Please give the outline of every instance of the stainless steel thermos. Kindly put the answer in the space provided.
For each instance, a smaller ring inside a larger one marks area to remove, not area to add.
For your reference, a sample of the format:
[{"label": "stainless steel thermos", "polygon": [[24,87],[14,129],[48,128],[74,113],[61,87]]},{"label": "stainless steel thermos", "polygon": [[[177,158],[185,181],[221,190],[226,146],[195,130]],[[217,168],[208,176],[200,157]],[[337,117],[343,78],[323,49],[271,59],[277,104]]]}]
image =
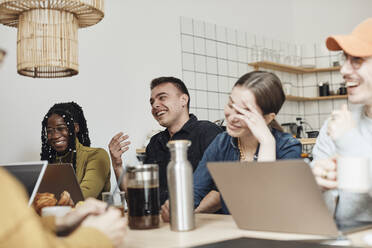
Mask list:
[{"label": "stainless steel thermos", "polygon": [[170,226],[172,231],[188,231],[195,228],[194,208],[193,193],[193,169],[187,157],[187,150],[191,143],[189,140],[171,140],[167,145],[171,154],[171,159],[167,168],[167,179],[169,196]]}]

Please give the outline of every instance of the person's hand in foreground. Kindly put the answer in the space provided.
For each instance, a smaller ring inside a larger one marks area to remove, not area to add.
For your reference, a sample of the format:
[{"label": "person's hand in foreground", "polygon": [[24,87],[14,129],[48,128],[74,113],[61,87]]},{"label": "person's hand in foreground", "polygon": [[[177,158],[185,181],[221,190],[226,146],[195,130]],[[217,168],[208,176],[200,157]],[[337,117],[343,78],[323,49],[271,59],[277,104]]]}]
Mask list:
[{"label": "person's hand in foreground", "polygon": [[330,157],[332,158],[323,159],[315,161],[312,170],[316,180],[319,186],[324,190],[334,189],[337,188],[337,157]]},{"label": "person's hand in foreground", "polygon": [[161,207],[161,217],[163,221],[164,222],[169,222],[170,220],[169,205],[169,200],[167,200]]},{"label": "person's hand in foreground", "polygon": [[104,213],[106,208],[106,203],[100,201],[93,198],[88,198],[83,204],[79,206],[73,211],[71,211],[64,216],[62,217],[56,217],[55,224],[56,224],[57,232],[71,231],[77,227],[88,215],[98,215]]},{"label": "person's hand in foreground", "polygon": [[107,211],[101,214],[97,215],[90,215],[82,222],[81,227],[88,227],[95,228],[103,233],[110,239],[112,243],[115,248],[119,247],[123,244],[126,232],[127,222],[126,218],[121,217],[121,213],[117,208],[110,207]]}]

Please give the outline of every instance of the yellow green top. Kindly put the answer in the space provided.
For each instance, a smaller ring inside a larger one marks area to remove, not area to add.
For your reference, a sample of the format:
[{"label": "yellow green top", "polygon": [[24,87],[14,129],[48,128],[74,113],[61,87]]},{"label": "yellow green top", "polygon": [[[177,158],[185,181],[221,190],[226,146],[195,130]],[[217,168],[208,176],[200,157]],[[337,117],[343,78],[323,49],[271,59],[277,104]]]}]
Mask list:
[{"label": "yellow green top", "polygon": [[[91,197],[100,199],[102,198],[101,193],[110,191],[110,162],[108,154],[104,149],[100,148],[94,148],[83,146],[76,138],[76,176],[81,188],[84,198],[85,199]],[[72,163],[72,153],[70,152],[62,156],[57,157],[55,162],[68,163]]]}]

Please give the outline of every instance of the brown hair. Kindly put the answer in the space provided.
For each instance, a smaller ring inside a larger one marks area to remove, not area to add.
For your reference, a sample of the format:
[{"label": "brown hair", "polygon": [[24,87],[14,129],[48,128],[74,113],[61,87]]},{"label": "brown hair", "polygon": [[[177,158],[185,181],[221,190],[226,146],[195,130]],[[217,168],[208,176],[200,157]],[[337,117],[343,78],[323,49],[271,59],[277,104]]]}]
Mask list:
[{"label": "brown hair", "polygon": [[[277,114],[281,108],[285,100],[285,96],[280,79],[274,74],[269,72],[261,71],[254,71],[244,75],[238,79],[234,86],[243,86],[250,90],[253,94],[255,96],[257,105],[259,106],[263,113],[263,115],[273,113]],[[283,132],[283,130],[279,123],[274,119],[269,123],[270,127],[278,130]]]},{"label": "brown hair", "polygon": [[4,58],[6,54],[6,51],[0,48],[0,65],[2,63]]}]

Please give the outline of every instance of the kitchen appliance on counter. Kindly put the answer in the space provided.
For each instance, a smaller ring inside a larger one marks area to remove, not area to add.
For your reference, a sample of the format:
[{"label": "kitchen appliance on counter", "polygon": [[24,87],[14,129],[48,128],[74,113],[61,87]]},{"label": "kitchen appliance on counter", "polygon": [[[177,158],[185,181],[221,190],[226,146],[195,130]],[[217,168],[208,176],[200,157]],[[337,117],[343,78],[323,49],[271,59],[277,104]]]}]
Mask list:
[{"label": "kitchen appliance on counter", "polygon": [[307,137],[310,138],[317,138],[318,134],[319,136],[319,131],[306,131]]},{"label": "kitchen appliance on counter", "polygon": [[298,139],[302,138],[303,134],[302,136],[304,130],[302,124],[305,122],[303,122],[301,117],[296,117],[297,127],[296,139],[297,137]]},{"label": "kitchen appliance on counter", "polygon": [[297,124],[293,122],[289,122],[291,123],[282,123],[281,126],[283,127],[284,131],[284,132],[292,134],[295,138],[297,134]]},{"label": "kitchen appliance on counter", "polygon": [[[301,119],[303,118],[299,117],[296,117],[296,122],[298,123],[292,122],[286,123],[282,123],[281,126],[283,127],[284,131],[293,135],[293,137],[295,137],[299,139],[302,138],[306,138],[304,133],[306,133],[307,138],[315,138],[319,135],[319,131],[313,130],[309,123]],[[308,127],[306,129],[310,131],[304,131],[303,123],[304,124]]]},{"label": "kitchen appliance on counter", "polygon": [[296,120],[297,123],[294,122],[284,123],[280,125],[283,127],[285,133],[286,132],[292,134],[293,136],[294,137],[300,139],[298,138],[302,138],[303,134],[302,118],[301,117],[297,117]]}]

